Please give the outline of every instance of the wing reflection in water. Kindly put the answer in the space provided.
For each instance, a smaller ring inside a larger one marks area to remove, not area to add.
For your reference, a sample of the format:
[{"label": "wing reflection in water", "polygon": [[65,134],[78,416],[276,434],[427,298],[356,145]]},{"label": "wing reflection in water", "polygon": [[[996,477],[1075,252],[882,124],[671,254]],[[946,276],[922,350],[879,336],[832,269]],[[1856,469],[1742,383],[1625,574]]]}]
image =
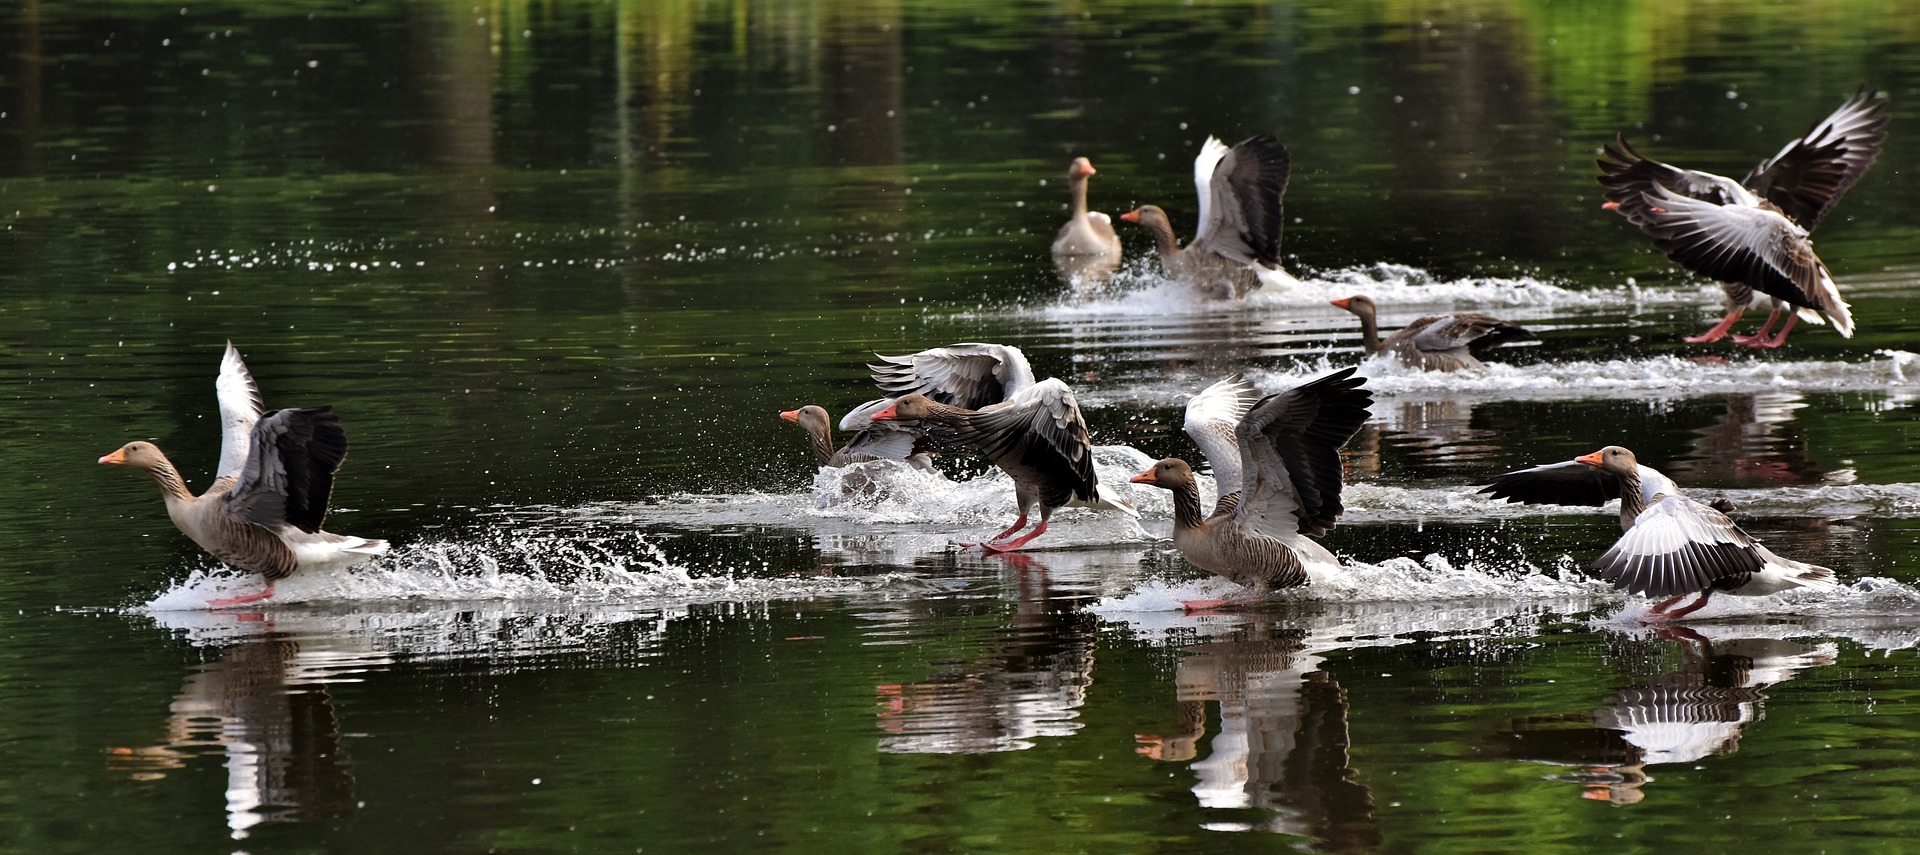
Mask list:
[{"label": "wing reflection in water", "polygon": [[1694,429],[1689,453],[1669,463],[1667,469],[1687,482],[1786,485],[1817,482],[1822,468],[1809,459],[1805,437],[1788,429],[1798,410],[1807,407],[1803,394],[1791,391],[1727,394],[1724,411],[1710,425]]},{"label": "wing reflection in water", "polygon": [[1356,781],[1349,760],[1346,689],[1320,668],[1325,648],[1300,629],[1278,629],[1261,619],[1234,626],[1226,636],[1190,647],[1177,667],[1176,688],[1181,731],[1137,736],[1139,754],[1161,761],[1184,762],[1199,757],[1208,722],[1207,704],[1218,704],[1218,731],[1207,743],[1206,756],[1188,765],[1198,779],[1192,790],[1203,808],[1260,810],[1264,816],[1258,822],[1209,822],[1208,829],[1276,832],[1314,839],[1330,851],[1364,851],[1376,847],[1381,839],[1370,790]]},{"label": "wing reflection in water", "polygon": [[353,778],[344,751],[328,684],[355,679],[353,675],[388,662],[385,653],[347,647],[334,638],[300,638],[271,632],[224,649],[219,658],[191,671],[170,706],[163,740],[151,746],[109,748],[108,765],[143,780],[157,779],[192,762],[196,757],[219,756],[227,769],[226,815],[233,838],[242,840],[258,823],[337,819],[351,814],[355,806]]},{"label": "wing reflection in water", "polygon": [[1097,619],[1080,609],[1077,600],[1057,594],[1046,565],[1027,553],[1006,553],[992,557],[1016,570],[1018,600],[1014,614],[983,655],[951,663],[934,675],[916,682],[878,685],[880,750],[899,753],[978,753],[1030,749],[1035,738],[1071,736],[1083,726],[1077,719],[1092,678]]},{"label": "wing reflection in water", "polygon": [[1498,734],[1511,757],[1547,764],[1572,767],[1576,770],[1552,775],[1547,779],[1580,784],[1582,797],[1633,805],[1646,797],[1642,787],[1654,779],[1646,770],[1651,765],[1692,762],[1714,754],[1733,753],[1744,728],[1764,716],[1765,687],[1790,679],[1802,669],[1833,664],[1838,646],[1831,642],[1814,646],[1773,638],[1728,638],[1713,641],[1692,627],[1664,627],[1658,634],[1679,646],[1683,659],[1678,671],[1621,691],[1590,715],[1537,716],[1516,721],[1512,729]]}]

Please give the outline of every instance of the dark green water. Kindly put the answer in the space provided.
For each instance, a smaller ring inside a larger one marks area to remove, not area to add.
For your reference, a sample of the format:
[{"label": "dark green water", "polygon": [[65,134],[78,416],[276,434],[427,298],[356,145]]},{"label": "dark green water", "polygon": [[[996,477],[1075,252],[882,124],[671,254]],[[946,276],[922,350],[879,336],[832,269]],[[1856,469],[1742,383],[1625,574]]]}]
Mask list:
[{"label": "dark green water", "polygon": [[[1911,810],[1920,578],[1920,254],[1920,38],[1903,3],[915,3],[173,4],[25,2],[0,6],[0,538],[0,848],[10,851],[1257,851],[1584,852],[1600,849],[1904,851],[1920,832]],[[1006,341],[1078,389],[1099,443],[1191,455],[1177,424],[1183,396],[1236,369],[1274,390],[1359,358],[1354,320],[1324,303],[1357,290],[1377,295],[1387,328],[1450,307],[1494,311],[1540,333],[1480,376],[1429,378],[1370,363],[1375,418],[1349,446],[1349,514],[1326,544],[1354,564],[1353,582],[1238,613],[1188,616],[1167,606],[1201,577],[1169,554],[1165,495],[1133,487],[1145,524],[1067,511],[1032,556],[985,558],[950,545],[1003,527],[1012,503],[1001,481],[888,481],[881,502],[843,502],[776,411],[815,402],[836,413],[873,396],[862,361],[958,340]],[[1721,314],[1718,288],[1684,276],[1600,203],[1592,159],[1617,130],[1652,157],[1739,176],[1866,81],[1893,97],[1888,150],[1817,235],[1860,325],[1854,339],[1804,326],[1776,353],[1680,343]],[[226,340],[242,349],[271,407],[335,405],[353,441],[328,528],[394,541],[394,553],[347,577],[298,581],[255,612],[191,608],[229,576],[171,527],[149,481],[93,462],[131,438],[153,439],[202,487],[219,451],[212,382]],[[1612,515],[1545,515],[1475,499],[1467,484],[1617,442],[1704,495],[1726,495],[1775,551],[1835,569],[1841,592],[1717,605],[1688,626],[1654,633],[1582,569],[1619,531]],[[1292,150],[1285,256],[1303,286],[1229,307],[1200,305],[1158,279],[1142,232],[1123,230],[1130,266],[1101,288],[1064,284],[1047,257],[1074,155],[1094,160],[1093,206],[1113,214],[1153,201],[1191,228],[1191,158],[1208,133],[1233,141],[1265,130]]]}]

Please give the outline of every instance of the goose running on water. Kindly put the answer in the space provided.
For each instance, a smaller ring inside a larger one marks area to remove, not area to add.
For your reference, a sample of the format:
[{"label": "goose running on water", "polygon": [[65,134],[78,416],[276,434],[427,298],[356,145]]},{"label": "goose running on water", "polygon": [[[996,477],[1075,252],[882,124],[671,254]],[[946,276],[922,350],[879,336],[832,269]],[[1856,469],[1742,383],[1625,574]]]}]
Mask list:
[{"label": "goose running on water", "polygon": [[1361,322],[1363,346],[1369,356],[1387,352],[1406,365],[1426,370],[1453,371],[1485,367],[1476,356],[1508,342],[1533,339],[1533,333],[1519,326],[1493,316],[1477,313],[1421,317],[1382,341],[1378,335],[1375,303],[1363,294],[1330,301],[1333,305],[1358,316]]},{"label": "goose running on water", "polygon": [[224,607],[266,599],[274,593],[274,583],[298,571],[341,568],[387,553],[387,541],[329,533],[322,530],[335,474],[347,454],[347,439],[331,407],[277,410],[263,414],[257,386],[234,346],[227,344],[216,386],[222,429],[221,455],[213,484],[195,497],[169,459],[153,444],[138,440],[99,458],[98,463],[124,465],[147,471],[160,487],[170,518],[183,533],[220,561],[263,575],[266,585],[258,594],[208,601],[211,607]]},{"label": "goose running on water", "polygon": [[1180,247],[1167,213],[1156,205],[1145,205],[1120,217],[1147,228],[1154,237],[1157,253],[1170,278],[1187,284],[1215,299],[1237,299],[1264,286],[1287,287],[1298,282],[1281,268],[1280,250],[1283,227],[1283,198],[1289,178],[1290,162],[1286,148],[1273,136],[1264,134],[1249,138],[1230,149],[1210,135],[1193,164],[1199,211],[1197,232],[1185,248]]},{"label": "goose running on water", "polygon": [[[1203,517],[1199,491],[1191,465],[1181,458],[1165,458],[1131,480],[1174,492],[1174,543],[1190,563],[1249,589],[1253,600],[1273,589],[1301,586],[1341,570],[1335,556],[1313,539],[1330,531],[1343,511],[1340,449],[1368,419],[1371,394],[1348,367],[1279,394],[1262,397],[1237,374],[1219,382],[1188,401],[1186,430],[1214,467],[1220,495],[1212,514]],[[1212,606],[1219,602],[1191,602],[1189,608]]]},{"label": "goose running on water", "polygon": [[920,438],[917,432],[882,426],[871,422],[870,413],[862,413],[871,403],[847,415],[846,421],[858,426],[854,435],[847,443],[836,450],[833,445],[830,417],[824,409],[814,404],[779,413],[781,419],[799,425],[807,434],[819,468],[838,468],[864,462],[887,460],[903,462],[921,471],[933,471],[930,456],[916,448]]},{"label": "goose running on water", "polygon": [[[1829,591],[1837,587],[1832,570],[1780,557],[1732,522],[1721,510],[1687,497],[1673,481],[1650,467],[1639,465],[1632,451],[1613,445],[1568,461],[1499,475],[1479,492],[1512,502],[1595,507],[1619,498],[1622,536],[1591,565],[1618,589],[1661,599],[1643,619],[1649,621],[1672,621],[1703,608],[1716,590],[1738,596],[1761,596],[1800,587]],[[1680,600],[1697,593],[1698,599],[1682,608],[1673,608]]]},{"label": "goose running on water", "polygon": [[[937,449],[984,456],[1012,478],[1019,517],[1010,527],[976,545],[994,553],[1019,549],[1045,532],[1053,510],[1070,505],[1118,510],[1136,518],[1138,511],[1096,479],[1090,439],[1073,391],[1058,378],[1035,382],[1029,363],[1017,348],[999,344],[963,343],[898,357],[880,356],[881,362],[870,367],[880,388],[900,396],[870,416],[874,422],[895,422],[920,430]],[[1029,523],[1029,509],[1038,506],[1041,522],[1025,535],[1013,536]]]},{"label": "goose running on water", "polygon": [[[1751,304],[1764,301],[1773,305],[1767,320],[1755,335],[1733,337],[1737,344],[1765,348],[1780,347],[1798,320],[1821,324],[1824,315],[1845,338],[1853,335],[1853,319],[1825,264],[1814,254],[1810,235],[1837,202],[1875,162],[1883,146],[1889,121],[1887,97],[1861,86],[1854,95],[1809,131],[1754,168],[1741,182],[1707,172],[1679,168],[1641,156],[1618,134],[1614,146],[1605,146],[1598,181],[1607,188],[1604,208],[1617,211],[1648,235],[1672,260],[1694,272],[1720,281],[1729,303],[1729,313],[1711,329],[1684,341],[1703,344],[1723,338]],[[1790,315],[1777,334],[1768,334],[1782,313]]]}]

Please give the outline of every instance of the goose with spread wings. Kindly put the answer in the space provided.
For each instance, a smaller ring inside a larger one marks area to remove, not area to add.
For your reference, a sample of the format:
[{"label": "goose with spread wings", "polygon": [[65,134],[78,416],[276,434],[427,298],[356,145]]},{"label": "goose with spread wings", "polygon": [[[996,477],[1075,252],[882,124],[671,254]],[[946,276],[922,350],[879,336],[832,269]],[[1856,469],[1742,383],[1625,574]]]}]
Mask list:
[{"label": "goose with spread wings", "polygon": [[137,440],[99,458],[99,463],[125,465],[148,472],[158,483],[171,520],[184,534],[221,561],[262,575],[267,583],[260,593],[209,602],[218,608],[265,599],[273,595],[274,583],[300,570],[343,567],[387,553],[388,544],[382,540],[334,534],[323,530],[335,474],[347,454],[347,439],[331,407],[262,411],[258,387],[236,349],[229,343],[223,357],[216,388],[222,427],[221,455],[213,484],[203,493],[194,496],[171,461],[152,443]]},{"label": "goose with spread wings", "polygon": [[1375,303],[1363,294],[1329,301],[1333,305],[1356,315],[1361,321],[1363,347],[1368,356],[1387,353],[1409,367],[1435,371],[1456,371],[1486,367],[1477,356],[1509,342],[1534,339],[1534,334],[1522,327],[1494,316],[1470,312],[1438,316],[1423,316],[1383,340],[1379,339]]},{"label": "goose with spread wings", "polygon": [[1313,539],[1331,530],[1343,511],[1340,449],[1368,418],[1371,393],[1349,367],[1278,394],[1248,400],[1252,387],[1235,375],[1208,388],[1189,402],[1186,429],[1215,469],[1221,497],[1211,515],[1202,516],[1200,494],[1191,465],[1181,458],[1165,458],[1131,480],[1171,490],[1174,498],[1174,543],[1190,563],[1249,589],[1256,600],[1270,590],[1304,585],[1339,570],[1337,558]]},{"label": "goose with spread wings", "polygon": [[[1825,264],[1814,254],[1810,235],[1840,199],[1874,163],[1884,145],[1889,118],[1887,97],[1862,86],[1841,106],[1737,182],[1724,176],[1676,167],[1639,155],[1620,134],[1598,162],[1608,210],[1616,210],[1649,236],[1674,261],[1695,272],[1720,281],[1729,301],[1729,313],[1713,328],[1684,340],[1696,343],[1716,341],[1725,336],[1751,304],[1763,301],[1773,306],[1766,322],[1754,336],[1733,336],[1737,344],[1766,348],[1782,346],[1797,321],[1831,322],[1844,337],[1853,335],[1853,319]],[[1769,332],[1782,314],[1789,316],[1777,334]]]},{"label": "goose with spread wings", "polygon": [[1210,135],[1193,163],[1199,213],[1195,236],[1184,249],[1179,244],[1167,213],[1156,205],[1145,205],[1120,217],[1147,228],[1155,239],[1157,252],[1170,278],[1187,284],[1215,299],[1237,299],[1264,286],[1287,287],[1297,283],[1281,266],[1280,250],[1283,227],[1283,200],[1290,173],[1289,151],[1273,136],[1262,133],[1229,148]]},{"label": "goose with spread wings", "polygon": [[831,419],[826,410],[816,405],[807,405],[778,414],[783,420],[796,424],[806,432],[818,466],[822,468],[838,468],[871,461],[890,460],[901,462],[921,471],[933,471],[931,460],[923,448],[919,432],[897,429],[890,423],[872,423],[869,412],[862,414],[861,410],[872,405],[873,401],[848,415],[845,421],[855,433],[846,444],[836,449],[833,443]]},{"label": "goose with spread wings", "polygon": [[[1620,446],[1609,446],[1571,461],[1497,475],[1481,492],[1512,502],[1596,507],[1618,498],[1623,535],[1591,565],[1619,590],[1665,599],[1653,606],[1644,620],[1663,621],[1681,618],[1705,606],[1715,591],[1741,596],[1761,596],[1800,587],[1829,591],[1837,587],[1831,570],[1778,556],[1734,523],[1721,509],[1688,498],[1672,480],[1651,467],[1638,464],[1633,452]],[[1698,600],[1675,609],[1680,600],[1697,593]]]},{"label": "goose with spread wings", "polygon": [[[1035,380],[1025,356],[1016,348],[999,344],[963,343],[898,357],[880,357],[881,362],[870,367],[881,388],[895,395],[869,417],[876,422],[894,422],[922,431],[936,449],[983,456],[1012,477],[1019,516],[1011,526],[977,545],[991,552],[1019,549],[1045,532],[1052,512],[1062,506],[1075,505],[1118,510],[1137,518],[1139,511],[1096,479],[1091,441],[1074,392],[1059,379]],[[1028,533],[1014,536],[1029,523],[1029,509],[1038,506],[1041,522]]]}]

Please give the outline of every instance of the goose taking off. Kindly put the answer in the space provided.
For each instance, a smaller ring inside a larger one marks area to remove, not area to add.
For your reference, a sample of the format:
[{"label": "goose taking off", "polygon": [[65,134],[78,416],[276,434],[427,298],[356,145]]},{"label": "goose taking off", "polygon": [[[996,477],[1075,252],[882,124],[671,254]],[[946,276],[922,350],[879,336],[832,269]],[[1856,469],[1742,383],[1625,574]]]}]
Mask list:
[{"label": "goose taking off", "polygon": [[183,533],[221,561],[263,575],[267,584],[259,594],[209,601],[210,606],[223,607],[265,599],[273,595],[274,583],[301,569],[343,567],[386,553],[386,541],[333,534],[322,530],[334,477],[347,452],[346,437],[330,407],[278,410],[262,414],[258,388],[235,348],[228,343],[216,385],[222,428],[221,455],[214,482],[202,495],[193,495],[172,463],[154,444],[138,440],[100,458],[98,463],[126,465],[147,471],[159,484],[170,518]]},{"label": "goose taking off", "polygon": [[[1069,505],[1114,509],[1138,518],[1136,509],[1096,480],[1092,455],[1092,444],[1072,389],[1057,379],[1035,382],[1026,357],[1016,348],[999,344],[963,343],[898,357],[880,357],[881,363],[870,366],[881,389],[900,396],[870,417],[876,422],[896,422],[921,430],[936,449],[984,456],[1013,478],[1019,516],[1012,526],[976,545],[994,553],[1018,549],[1044,533],[1053,510]],[[1028,524],[1028,509],[1038,505],[1041,521],[1029,534],[1012,536]]]},{"label": "goose taking off", "polygon": [[[1763,300],[1773,305],[1767,320],[1755,335],[1733,337],[1737,344],[1767,348],[1780,347],[1798,320],[1821,324],[1824,315],[1844,337],[1852,337],[1853,319],[1826,266],[1813,252],[1810,234],[1875,161],[1884,145],[1889,118],[1887,97],[1862,86],[1834,112],[1751,171],[1741,182],[1707,172],[1679,168],[1640,156],[1620,134],[1598,162],[1607,208],[1619,212],[1648,235],[1671,259],[1694,272],[1720,281],[1729,301],[1729,313],[1709,331],[1684,339],[1692,343],[1713,342],[1725,336],[1751,304]],[[1779,315],[1792,311],[1777,334],[1768,335]]]},{"label": "goose taking off", "polygon": [[[1187,430],[1217,471],[1221,496],[1212,514],[1202,518],[1199,492],[1190,463],[1178,458],[1163,459],[1131,480],[1174,492],[1174,543],[1190,563],[1252,590],[1255,600],[1271,589],[1303,586],[1316,577],[1340,571],[1336,557],[1309,536],[1319,537],[1331,530],[1342,512],[1340,449],[1368,418],[1371,393],[1349,367],[1249,405],[1246,399],[1252,387],[1235,375],[1213,385],[1189,402]],[[1232,446],[1224,440],[1230,419]]]},{"label": "goose taking off", "polygon": [[1170,278],[1187,284],[1215,299],[1237,299],[1266,285],[1284,288],[1297,282],[1281,268],[1280,250],[1283,227],[1283,198],[1289,178],[1290,162],[1286,148],[1273,136],[1264,134],[1249,138],[1230,149],[1210,135],[1193,165],[1199,208],[1198,224],[1194,237],[1184,249],[1180,247],[1166,212],[1156,205],[1145,205],[1120,217],[1147,228],[1154,236],[1157,252]]},{"label": "goose taking off", "polygon": [[[1837,586],[1831,570],[1777,556],[1716,508],[1687,497],[1673,481],[1650,467],[1638,464],[1632,451],[1613,445],[1567,462],[1500,474],[1479,492],[1512,502],[1594,506],[1619,498],[1622,536],[1591,565],[1618,589],[1663,599],[1645,616],[1648,621],[1676,620],[1705,606],[1715,590],[1739,596],[1761,596],[1798,587],[1830,590]],[[1691,593],[1699,599],[1677,610],[1672,607]]]},{"label": "goose taking off", "polygon": [[1359,317],[1362,325],[1363,348],[1369,356],[1387,352],[1410,367],[1439,371],[1452,371],[1485,367],[1476,355],[1510,342],[1536,338],[1530,331],[1502,319],[1478,313],[1420,317],[1383,341],[1378,336],[1375,303],[1363,294],[1329,302]]}]

